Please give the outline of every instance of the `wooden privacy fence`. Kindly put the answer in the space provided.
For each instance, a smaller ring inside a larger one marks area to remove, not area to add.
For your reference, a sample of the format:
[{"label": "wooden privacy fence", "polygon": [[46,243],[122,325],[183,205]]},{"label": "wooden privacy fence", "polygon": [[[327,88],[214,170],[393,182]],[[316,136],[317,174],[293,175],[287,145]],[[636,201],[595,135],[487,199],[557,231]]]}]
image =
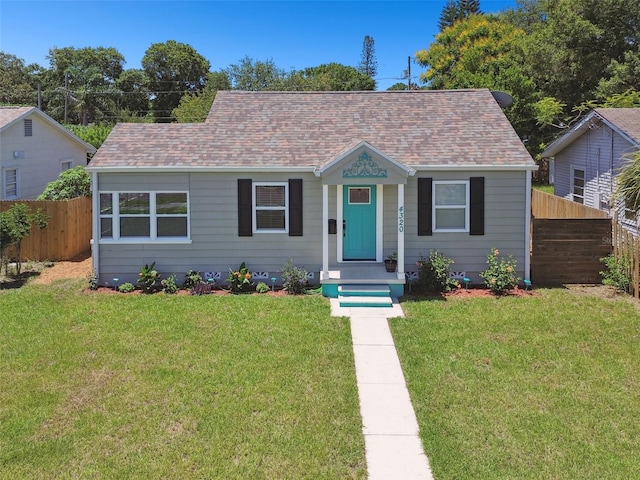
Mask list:
[{"label": "wooden privacy fence", "polygon": [[609,215],[604,211],[590,207],[550,194],[536,190],[532,190],[532,217],[536,218],[555,219],[562,219],[571,218],[575,219],[594,218],[609,218]]},{"label": "wooden privacy fence", "polygon": [[595,209],[548,194],[533,190],[532,195],[532,230],[531,275],[532,282],[539,284],[553,284],[584,283],[588,284],[601,283],[602,279],[599,273],[605,268],[600,259],[612,253],[612,222],[605,212]]},{"label": "wooden privacy fence", "polygon": [[622,226],[620,222],[616,220],[613,224],[613,253],[618,261],[623,259],[629,262],[625,273],[630,280],[630,292],[636,299],[640,298],[640,239]]},{"label": "wooden privacy fence", "polygon": [[[43,231],[34,226],[29,236],[22,241],[21,254],[22,259],[41,261],[46,260],[57,261],[68,260],[90,250],[90,243],[92,234],[91,221],[92,211],[91,198],[80,197],[71,200],[59,201],[38,201],[32,200],[0,201],[0,212],[6,211],[15,203],[25,203],[31,212],[41,209],[48,218],[48,225]],[[11,256],[16,252],[9,252]]]}]

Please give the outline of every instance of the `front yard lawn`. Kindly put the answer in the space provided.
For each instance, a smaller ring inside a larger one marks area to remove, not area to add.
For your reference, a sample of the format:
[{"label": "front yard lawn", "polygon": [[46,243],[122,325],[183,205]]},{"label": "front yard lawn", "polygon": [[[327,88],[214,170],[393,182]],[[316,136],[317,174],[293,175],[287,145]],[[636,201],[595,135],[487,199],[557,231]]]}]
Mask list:
[{"label": "front yard lawn", "polygon": [[0,477],[15,479],[38,478],[214,478],[235,479],[318,478],[327,479],[366,478],[366,468],[348,319],[331,318],[327,301],[318,297],[215,296],[119,295],[81,293],[86,282],[76,281],[42,285],[28,285],[16,290],[0,290]]},{"label": "front yard lawn", "polygon": [[418,420],[424,445],[436,479],[640,479],[640,310],[629,301],[576,294],[571,290],[537,290],[538,295],[519,298],[451,298],[446,301],[407,301],[402,303],[407,319],[392,319],[391,327]]}]

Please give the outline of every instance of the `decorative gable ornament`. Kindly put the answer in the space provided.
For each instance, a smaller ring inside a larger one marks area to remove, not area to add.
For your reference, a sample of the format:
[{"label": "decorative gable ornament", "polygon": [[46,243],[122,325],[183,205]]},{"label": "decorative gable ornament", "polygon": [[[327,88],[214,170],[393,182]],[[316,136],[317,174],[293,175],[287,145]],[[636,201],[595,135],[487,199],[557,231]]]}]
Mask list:
[{"label": "decorative gable ornament", "polygon": [[343,178],[387,178],[387,169],[380,168],[372,159],[370,155],[365,152],[359,156],[357,161],[349,168],[343,170]]}]

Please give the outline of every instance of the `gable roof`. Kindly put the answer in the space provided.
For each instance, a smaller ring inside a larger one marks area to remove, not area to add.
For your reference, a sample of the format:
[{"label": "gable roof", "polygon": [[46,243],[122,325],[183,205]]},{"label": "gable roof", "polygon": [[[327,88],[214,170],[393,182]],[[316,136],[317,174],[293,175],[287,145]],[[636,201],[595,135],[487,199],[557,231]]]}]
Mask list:
[{"label": "gable roof", "polygon": [[442,91],[346,92],[261,92],[219,91],[205,123],[197,124],[118,124],[90,163],[90,169],[171,168],[264,169],[315,169],[362,141],[374,146],[388,158],[412,168],[484,168],[535,169],[535,164],[489,90],[484,89]]},{"label": "gable roof", "polygon": [[603,123],[627,140],[631,145],[640,146],[640,108],[597,108],[588,113],[582,120],[568,131],[553,142],[544,150],[541,157],[552,157],[569,146],[591,128],[599,122]]},{"label": "gable roof", "polygon": [[63,135],[75,142],[81,144],[88,154],[96,151],[95,147],[85,142],[73,133],[65,128],[59,123],[35,107],[0,106],[0,134],[16,123],[32,115],[34,115],[38,117],[58,131]]}]

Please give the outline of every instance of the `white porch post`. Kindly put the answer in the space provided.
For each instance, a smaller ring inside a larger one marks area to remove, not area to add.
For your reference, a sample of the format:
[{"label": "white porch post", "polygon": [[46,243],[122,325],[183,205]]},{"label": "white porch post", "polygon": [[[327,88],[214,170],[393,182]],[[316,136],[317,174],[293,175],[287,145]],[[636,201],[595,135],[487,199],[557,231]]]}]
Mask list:
[{"label": "white porch post", "polygon": [[328,185],[324,184],[322,188],[323,188],[322,225],[322,273],[321,278],[329,278],[329,244],[328,221],[329,216],[328,195]]},{"label": "white porch post", "polygon": [[404,279],[405,274],[404,270],[405,262],[405,251],[404,238],[405,220],[404,197],[404,184],[398,184],[398,237],[397,241],[398,255],[397,271],[398,279]]}]

